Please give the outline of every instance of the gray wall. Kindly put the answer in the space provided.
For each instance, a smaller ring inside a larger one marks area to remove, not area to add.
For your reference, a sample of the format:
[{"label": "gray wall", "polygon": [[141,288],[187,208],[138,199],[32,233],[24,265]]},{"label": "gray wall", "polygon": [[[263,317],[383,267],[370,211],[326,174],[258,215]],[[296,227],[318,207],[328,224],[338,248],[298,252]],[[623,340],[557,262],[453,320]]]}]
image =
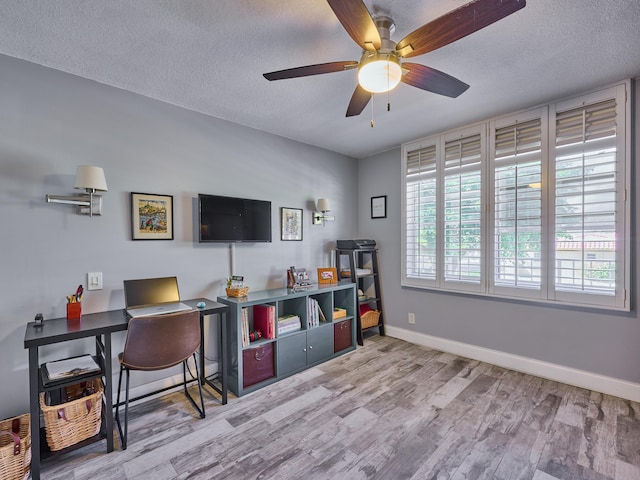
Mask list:
[{"label": "gray wall", "polygon": [[[633,312],[625,313],[545,305],[400,287],[401,269],[401,151],[397,149],[359,161],[359,236],[377,239],[380,250],[380,266],[386,323],[402,329],[552,363],[633,382],[640,383],[640,320],[637,308],[639,292],[636,276],[640,262],[637,255],[636,222],[639,201],[636,189],[640,182],[636,152],[631,161],[634,169],[631,192],[633,226],[632,291]],[[388,195],[387,219],[370,219],[370,197]],[[636,80],[635,111],[636,119],[640,109],[639,90]],[[416,312],[416,325],[409,325],[407,319],[408,312]],[[634,139],[640,138],[640,126],[635,125]]]},{"label": "gray wall", "polygon": [[[0,259],[2,307],[0,311],[0,419],[28,411],[27,351],[23,347],[25,324],[41,311],[47,319],[65,315],[65,298],[80,283],[86,284],[86,272],[103,271],[104,290],[86,293],[82,303],[84,313],[123,308],[122,279],[177,274],[183,298],[202,296],[214,299],[223,292],[223,281],[229,274],[230,248],[225,244],[198,244],[194,228],[198,192],[262,199],[272,201],[273,242],[268,244],[239,244],[235,246],[235,273],[243,274],[253,290],[284,286],[286,268],[291,265],[312,269],[330,264],[330,251],[336,238],[356,235],[357,160],[223,121],[13,58],[0,55]],[[174,241],[130,241],[130,191],[174,195]],[[74,206],[45,203],[45,194],[72,195],[75,170],[81,163],[104,167],[109,189],[103,196],[103,217],[77,216]],[[280,242],[279,207],[304,208],[303,242]],[[330,197],[336,220],[323,227],[310,225],[313,202],[320,197]],[[42,349],[44,361],[84,352],[90,343],[80,341]],[[120,334],[115,337],[114,351],[120,350],[124,336]],[[151,375],[131,382],[139,383],[162,378]]]},{"label": "gray wall", "polygon": [[[228,245],[200,245],[194,238],[194,198],[201,192],[272,200],[273,243],[235,246],[235,271],[245,275],[252,290],[283,286],[285,269],[292,264],[313,269],[330,264],[330,251],[336,238],[375,238],[379,245],[386,321],[391,326],[640,383],[640,324],[637,309],[624,313],[553,306],[400,288],[400,207],[401,177],[399,148],[360,161],[267,134],[5,56],[0,57],[0,265],[3,308],[0,313],[0,419],[28,411],[27,354],[23,347],[25,324],[41,311],[47,319],[64,315],[64,297],[86,279],[86,271],[104,272],[104,290],[85,294],[84,313],[123,307],[122,279],[177,274],[183,297],[205,296],[214,298],[223,292],[223,280],[230,274]],[[130,241],[129,192],[174,194],[175,237],[173,241]],[[74,207],[44,203],[45,194],[71,194],[76,165],[91,164],[104,166],[110,191],[104,194],[104,215],[93,219],[74,214]],[[300,243],[279,241],[279,210],[281,206],[304,208],[304,240]],[[313,200],[323,196],[331,199],[337,221],[323,227],[310,225]],[[44,361],[87,350],[87,341],[44,348]],[[387,194],[387,219],[370,219],[370,197]],[[416,312],[416,326],[407,325],[407,312]],[[639,291],[634,273],[632,296],[637,300]],[[113,349],[118,350],[124,337],[118,334]],[[632,190],[632,202],[637,212],[638,196]],[[636,168],[633,186],[640,185],[640,176]],[[635,255],[631,268],[637,272],[639,260]],[[636,125],[635,138],[640,138],[640,130]],[[136,383],[158,379],[152,376]]]}]

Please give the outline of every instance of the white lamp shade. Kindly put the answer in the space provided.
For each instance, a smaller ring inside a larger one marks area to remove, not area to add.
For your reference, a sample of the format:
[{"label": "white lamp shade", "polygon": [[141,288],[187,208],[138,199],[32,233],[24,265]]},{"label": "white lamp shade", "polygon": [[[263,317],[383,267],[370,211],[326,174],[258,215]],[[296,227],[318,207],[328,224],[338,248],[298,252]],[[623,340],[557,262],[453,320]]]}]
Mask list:
[{"label": "white lamp shade", "polygon": [[331,211],[329,200],[325,198],[319,198],[317,202],[317,210],[323,212]]},{"label": "white lamp shade", "polygon": [[362,63],[358,73],[358,81],[361,87],[366,90],[373,93],[380,93],[392,90],[399,84],[402,74],[401,68],[396,58],[389,55],[382,54],[378,54],[371,59]]},{"label": "white lamp shade", "polygon": [[99,191],[107,191],[107,185],[103,169],[101,167],[84,165],[77,166],[74,188],[79,189],[93,189]]}]

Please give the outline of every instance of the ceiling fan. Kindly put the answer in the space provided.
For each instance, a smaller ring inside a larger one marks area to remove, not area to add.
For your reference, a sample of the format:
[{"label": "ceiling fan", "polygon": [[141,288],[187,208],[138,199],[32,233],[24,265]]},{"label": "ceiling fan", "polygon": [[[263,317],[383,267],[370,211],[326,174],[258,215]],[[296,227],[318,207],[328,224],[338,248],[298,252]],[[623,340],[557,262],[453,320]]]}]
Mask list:
[{"label": "ceiling fan", "polygon": [[407,62],[401,60],[430,52],[462,38],[491,24],[525,7],[526,0],[475,0],[420,27],[395,44],[390,38],[394,28],[393,20],[386,16],[372,17],[362,0],[327,0],[341,24],[354,41],[364,50],[359,61],[340,61],[297,67],[263,74],[266,79],[271,81],[336,72],[358,68],[358,84],[353,94],[346,112],[347,117],[359,115],[370,101],[372,94],[389,91],[401,82],[430,92],[455,98],[468,89],[469,85],[441,71],[419,64]]}]

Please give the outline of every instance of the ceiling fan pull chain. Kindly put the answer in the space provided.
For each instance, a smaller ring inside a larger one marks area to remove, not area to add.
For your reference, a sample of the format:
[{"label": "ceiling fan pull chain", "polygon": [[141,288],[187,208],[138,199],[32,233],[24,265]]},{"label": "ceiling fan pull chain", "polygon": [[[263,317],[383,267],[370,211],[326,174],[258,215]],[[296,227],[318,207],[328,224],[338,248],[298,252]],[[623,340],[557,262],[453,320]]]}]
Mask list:
[{"label": "ceiling fan pull chain", "polygon": [[374,105],[373,107],[374,101],[374,93],[371,93],[371,120],[370,124],[371,128],[374,128]]},{"label": "ceiling fan pull chain", "polygon": [[391,91],[390,82],[390,72],[388,66],[387,68],[387,83],[388,81],[387,90],[387,110],[389,113],[390,109],[390,89]]}]

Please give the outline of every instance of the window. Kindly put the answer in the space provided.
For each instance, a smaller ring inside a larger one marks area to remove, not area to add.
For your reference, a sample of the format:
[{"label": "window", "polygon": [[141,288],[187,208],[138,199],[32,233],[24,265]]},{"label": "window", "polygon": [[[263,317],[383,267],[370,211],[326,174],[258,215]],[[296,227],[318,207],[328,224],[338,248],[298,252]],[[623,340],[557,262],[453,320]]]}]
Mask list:
[{"label": "window", "polygon": [[405,200],[406,222],[405,251],[407,274],[410,278],[421,279],[423,285],[434,285],[436,278],[436,259],[437,255],[436,228],[436,201],[437,197],[436,166],[436,145],[426,142],[408,155],[406,159],[406,191]]},{"label": "window", "polygon": [[626,94],[630,84],[626,83],[569,100],[488,121],[483,124],[431,137],[403,145],[403,285],[554,302],[628,310],[630,216],[626,192],[629,188],[630,108]]},{"label": "window", "polygon": [[485,156],[482,151],[484,135],[474,129],[445,137],[443,153],[443,182],[444,210],[443,214],[444,228],[444,251],[442,257],[444,261],[444,270],[443,281],[452,289],[478,291],[484,283],[482,255],[483,240],[482,223],[483,214],[482,161]]},{"label": "window", "polygon": [[491,253],[489,262],[491,267],[490,292],[511,296],[540,298],[546,285],[543,278],[542,254],[543,240],[542,202],[543,198],[542,165],[546,155],[542,145],[546,142],[547,109],[543,108],[490,122],[490,173],[492,180],[490,187],[492,206],[490,249]]},{"label": "window", "polygon": [[625,226],[630,225],[625,216],[627,187],[625,161],[625,126],[624,103],[626,95],[621,91],[618,96],[596,94],[579,104],[570,102],[556,106],[554,127],[555,133],[553,162],[554,188],[553,196],[554,232],[553,265],[554,299],[580,303],[616,306],[625,302],[627,280],[625,264],[626,238]]}]

